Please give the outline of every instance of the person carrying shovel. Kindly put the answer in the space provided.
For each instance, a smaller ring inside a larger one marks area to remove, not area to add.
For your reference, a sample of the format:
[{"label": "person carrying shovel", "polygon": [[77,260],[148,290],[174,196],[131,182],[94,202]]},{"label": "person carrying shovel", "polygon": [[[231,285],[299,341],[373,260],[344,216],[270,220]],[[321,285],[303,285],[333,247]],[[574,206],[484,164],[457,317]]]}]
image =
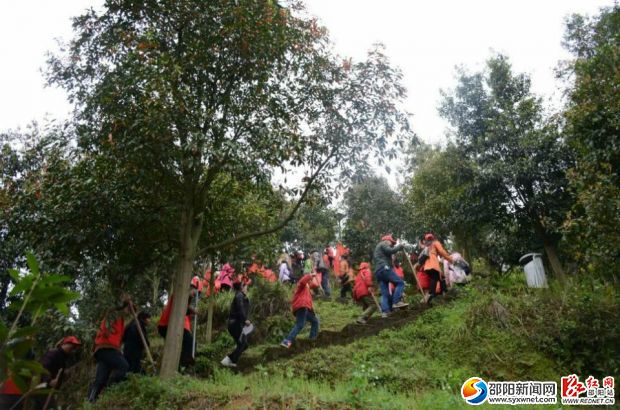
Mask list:
[{"label": "person carrying shovel", "polygon": [[362,262],[359,267],[358,275],[356,276],[352,294],[354,300],[364,308],[362,315],[355,321],[360,324],[366,324],[368,320],[377,309],[378,307],[378,303],[374,295],[373,288],[372,273],[370,269],[370,265],[366,262]]}]

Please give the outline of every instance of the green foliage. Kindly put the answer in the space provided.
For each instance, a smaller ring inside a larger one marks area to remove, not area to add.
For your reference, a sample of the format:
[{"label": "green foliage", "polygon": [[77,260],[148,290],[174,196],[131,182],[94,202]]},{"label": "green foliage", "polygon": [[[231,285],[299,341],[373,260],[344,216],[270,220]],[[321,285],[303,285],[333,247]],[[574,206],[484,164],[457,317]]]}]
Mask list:
[{"label": "green foliage", "polygon": [[[465,223],[467,233],[481,238],[481,242],[496,243],[494,235],[507,238],[509,242],[524,242],[533,247],[544,248],[554,272],[559,276],[564,276],[556,249],[559,239],[559,231],[566,212],[571,203],[567,188],[566,172],[572,163],[572,151],[562,142],[557,121],[545,118],[541,100],[530,92],[531,80],[527,74],[514,74],[506,56],[499,55],[488,59],[486,71],[470,74],[462,70],[458,73],[458,84],[452,92],[445,93],[440,112],[451,124],[456,144],[456,157],[467,170],[463,197],[468,205],[460,209],[456,203],[455,212]],[[497,264],[516,264],[515,254],[507,253]],[[440,190],[446,188],[427,185],[426,190]],[[524,234],[514,238],[509,235],[510,231]],[[448,164],[445,158],[443,168]]]},{"label": "green foliage", "polygon": [[351,256],[357,261],[370,261],[375,247],[383,234],[391,233],[398,237],[404,233],[405,226],[404,221],[404,208],[402,200],[398,193],[392,190],[385,178],[373,176],[365,176],[356,180],[345,193],[344,200],[346,208],[346,220],[343,232],[343,240],[351,250]]},{"label": "green foliage", "polygon": [[10,274],[14,284],[10,294],[15,300],[8,307],[14,314],[12,324],[8,324],[3,317],[0,321],[0,383],[4,383],[7,378],[12,378],[16,385],[24,391],[28,391],[28,384],[31,379],[46,372],[39,362],[29,359],[28,355],[34,347],[35,337],[39,330],[35,325],[39,317],[49,309],[57,310],[67,315],[69,311],[68,303],[77,298],[77,293],[66,290],[63,286],[69,279],[68,277],[40,272],[38,261],[32,253],[27,253],[26,258],[29,271],[22,273],[16,269],[11,269]]},{"label": "green foliage", "polygon": [[580,270],[588,274],[618,280],[620,269],[620,182],[620,94],[617,89],[620,79],[618,67],[620,63],[620,7],[616,4],[601,10],[600,14],[590,19],[576,14],[568,20],[565,37],[565,44],[575,57],[564,65],[564,76],[575,82],[568,88],[569,102],[565,114],[568,143],[577,153],[577,164],[569,175],[570,185],[576,197],[576,202],[566,221],[567,234],[573,245],[573,252],[579,265]]},{"label": "green foliage", "polygon": [[293,220],[282,231],[280,238],[281,241],[289,246],[288,252],[300,249],[308,252],[314,249],[322,250],[336,238],[337,226],[339,221],[337,213],[328,207],[328,202],[320,198],[311,198],[311,201],[301,206]]}]

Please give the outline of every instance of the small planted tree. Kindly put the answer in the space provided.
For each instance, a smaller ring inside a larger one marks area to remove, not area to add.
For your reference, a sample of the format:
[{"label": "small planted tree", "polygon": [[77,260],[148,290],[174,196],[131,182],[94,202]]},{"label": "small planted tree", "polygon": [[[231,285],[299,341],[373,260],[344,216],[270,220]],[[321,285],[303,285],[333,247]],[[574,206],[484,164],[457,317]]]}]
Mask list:
[{"label": "small planted tree", "polygon": [[10,292],[10,296],[15,299],[8,308],[13,318],[11,322],[6,321],[4,316],[0,320],[0,387],[10,377],[17,386],[24,392],[29,391],[29,384],[31,379],[47,372],[38,361],[28,359],[28,354],[34,346],[37,320],[48,310],[55,309],[68,316],[70,302],[80,296],[75,292],[66,289],[62,286],[70,281],[70,277],[51,274],[41,272],[38,264],[33,254],[28,253],[26,257],[28,272],[21,272],[14,268],[9,271],[14,285]]}]

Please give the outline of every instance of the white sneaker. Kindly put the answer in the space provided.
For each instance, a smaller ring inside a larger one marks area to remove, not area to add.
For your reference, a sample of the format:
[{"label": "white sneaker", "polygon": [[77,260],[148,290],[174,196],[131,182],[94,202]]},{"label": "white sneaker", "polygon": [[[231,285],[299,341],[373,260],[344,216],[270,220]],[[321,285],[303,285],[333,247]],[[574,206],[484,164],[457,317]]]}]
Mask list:
[{"label": "white sneaker", "polygon": [[402,301],[399,302],[393,305],[393,308],[397,309],[399,308],[403,308],[409,305],[409,304]]},{"label": "white sneaker", "polygon": [[237,367],[237,365],[231,361],[229,357],[227,355],[221,362],[221,363],[223,366],[232,368]]},{"label": "white sneaker", "polygon": [[388,313],[384,312],[382,314],[381,312],[381,317],[383,318],[387,318],[389,317]]}]

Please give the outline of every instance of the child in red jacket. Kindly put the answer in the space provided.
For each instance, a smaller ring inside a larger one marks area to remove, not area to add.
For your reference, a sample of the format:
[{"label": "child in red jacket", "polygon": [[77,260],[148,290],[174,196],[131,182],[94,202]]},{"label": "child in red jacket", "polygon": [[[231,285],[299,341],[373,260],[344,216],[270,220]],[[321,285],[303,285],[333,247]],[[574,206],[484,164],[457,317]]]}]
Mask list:
[{"label": "child in red jacket", "polygon": [[320,286],[316,276],[316,272],[304,275],[297,283],[297,287],[292,300],[292,311],[296,318],[296,323],[287,337],[281,343],[280,345],[289,349],[299,332],[304,328],[306,321],[311,322],[310,339],[316,339],[319,329],[319,318],[314,314],[312,296],[310,290]]},{"label": "child in red jacket", "polygon": [[357,319],[357,323],[361,324],[365,324],[370,317],[377,309],[377,304],[373,299],[373,288],[372,273],[370,269],[370,265],[363,261],[360,265],[358,274],[355,279],[355,282],[352,294],[355,301],[361,305],[364,310],[361,316]]}]

